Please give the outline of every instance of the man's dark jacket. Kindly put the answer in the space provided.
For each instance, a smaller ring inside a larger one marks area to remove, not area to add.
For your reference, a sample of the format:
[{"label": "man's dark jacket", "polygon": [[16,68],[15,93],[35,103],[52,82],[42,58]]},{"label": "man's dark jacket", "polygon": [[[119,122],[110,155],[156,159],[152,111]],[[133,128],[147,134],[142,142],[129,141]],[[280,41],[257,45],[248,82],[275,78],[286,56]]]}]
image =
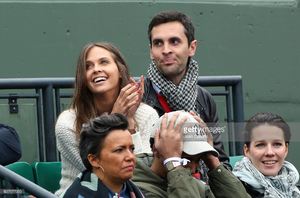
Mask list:
[{"label": "man's dark jacket", "polygon": [[[197,85],[197,93],[196,106],[197,112],[200,116],[203,121],[210,127],[216,126],[216,125],[218,121],[218,117],[216,109],[216,105],[213,99],[211,94],[205,89]],[[149,78],[146,78],[145,81],[144,88],[145,88],[144,92],[143,101],[147,104],[151,106],[158,112],[159,116],[162,116],[165,112],[158,101],[156,93]],[[219,152],[219,160],[224,163],[224,165],[230,169],[231,169],[231,167],[229,163],[229,159],[226,153],[225,153],[223,144],[221,140],[221,134],[219,133],[212,133],[213,137],[214,148]]]}]

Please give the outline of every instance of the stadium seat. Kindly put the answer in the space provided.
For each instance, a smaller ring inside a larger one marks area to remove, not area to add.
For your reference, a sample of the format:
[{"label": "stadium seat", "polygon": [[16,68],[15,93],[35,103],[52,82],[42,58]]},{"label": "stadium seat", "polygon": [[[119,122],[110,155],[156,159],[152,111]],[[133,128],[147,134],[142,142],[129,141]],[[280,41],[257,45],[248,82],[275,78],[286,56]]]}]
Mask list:
[{"label": "stadium seat", "polygon": [[32,167],[28,162],[20,161],[21,162],[16,162],[8,165],[5,167],[16,173],[31,181],[31,182],[35,182],[33,172]]},{"label": "stadium seat", "polygon": [[37,184],[40,186],[53,193],[60,188],[59,187],[59,182],[61,178],[61,162],[34,162],[32,165],[36,183]]},{"label": "stadium seat", "polygon": [[[28,180],[29,180],[34,183],[35,183],[32,166],[27,162],[23,161],[18,161],[20,162],[15,162],[11,164],[4,166],[8,169],[23,177]],[[3,189],[23,189],[21,188],[20,188],[12,182],[8,181],[9,180],[1,179],[0,177],[0,188]],[[26,197],[29,195],[26,191],[22,191],[22,193],[9,196],[4,195],[3,197]],[[2,197],[1,195],[0,193],[0,197]]]},{"label": "stadium seat", "polygon": [[230,163],[233,169],[234,165],[235,167],[236,162],[240,161],[244,156],[242,155],[238,155],[236,156],[231,156],[229,157]]}]

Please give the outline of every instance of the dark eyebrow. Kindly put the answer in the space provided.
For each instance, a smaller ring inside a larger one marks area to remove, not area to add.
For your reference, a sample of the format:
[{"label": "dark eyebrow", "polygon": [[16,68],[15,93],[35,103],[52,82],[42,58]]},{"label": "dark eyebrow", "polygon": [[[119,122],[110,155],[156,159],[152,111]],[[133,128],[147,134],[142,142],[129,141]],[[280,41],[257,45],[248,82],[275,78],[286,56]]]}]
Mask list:
[{"label": "dark eyebrow", "polygon": [[170,40],[168,41],[172,41],[176,40],[180,41],[182,40],[178,37],[172,37],[168,39]]},{"label": "dark eyebrow", "polygon": [[158,38],[155,39],[154,40],[153,38],[152,43],[161,42],[162,42],[162,39]]},{"label": "dark eyebrow", "polygon": [[168,39],[171,40],[175,40],[173,39],[181,40],[180,37],[175,36]]},{"label": "dark eyebrow", "polygon": [[[126,148],[127,147],[127,143],[126,145],[122,144],[118,144],[120,145],[115,146],[121,148]],[[134,147],[134,144],[130,144],[129,147]]]}]

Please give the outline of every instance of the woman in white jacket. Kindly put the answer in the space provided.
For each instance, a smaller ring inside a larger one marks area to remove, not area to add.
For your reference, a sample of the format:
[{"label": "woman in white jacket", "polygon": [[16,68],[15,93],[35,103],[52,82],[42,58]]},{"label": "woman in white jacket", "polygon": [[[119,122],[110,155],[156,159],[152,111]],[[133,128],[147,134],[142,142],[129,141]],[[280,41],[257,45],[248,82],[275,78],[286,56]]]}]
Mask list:
[{"label": "woman in white jacket", "polygon": [[129,131],[131,132],[135,148],[135,154],[142,153],[151,153],[149,141],[150,138],[149,129],[158,118],[158,115],[153,108],[141,102],[143,93],[144,81],[142,76],[140,82],[135,82],[129,75],[128,67],[119,50],[110,43],[90,43],[83,48],[78,59],[76,76],[75,81],[75,91],[71,106],[71,108],[61,113],[57,121],[55,130],[57,146],[61,156],[62,166],[62,178],[60,181],[60,188],[55,194],[59,196],[75,179],[77,175],[85,169],[79,154],[78,146],[81,128],[82,124],[104,113],[121,113],[127,117],[129,124]]}]

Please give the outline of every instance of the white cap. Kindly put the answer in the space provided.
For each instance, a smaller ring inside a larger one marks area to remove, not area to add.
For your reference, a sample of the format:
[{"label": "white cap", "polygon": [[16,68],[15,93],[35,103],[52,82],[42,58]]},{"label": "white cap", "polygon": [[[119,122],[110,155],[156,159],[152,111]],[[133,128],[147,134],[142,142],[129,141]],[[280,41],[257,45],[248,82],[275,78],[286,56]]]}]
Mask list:
[{"label": "white cap", "polygon": [[[201,128],[199,124],[191,114],[187,112],[181,111],[175,111],[167,113],[168,119],[167,123],[169,124],[169,122],[171,118],[174,114],[176,112],[180,112],[175,124],[176,125],[178,121],[182,119],[186,116],[188,117],[188,118],[183,125],[181,129],[181,130],[183,134],[183,152],[184,152],[189,155],[195,155],[200,154],[206,152],[212,152],[213,155],[218,156],[219,156],[219,154],[207,141],[207,136],[205,130]],[[155,133],[160,129],[162,118],[164,116],[161,116],[158,121],[154,124],[151,130],[150,129],[151,135],[149,135],[153,138],[155,137]]]}]

